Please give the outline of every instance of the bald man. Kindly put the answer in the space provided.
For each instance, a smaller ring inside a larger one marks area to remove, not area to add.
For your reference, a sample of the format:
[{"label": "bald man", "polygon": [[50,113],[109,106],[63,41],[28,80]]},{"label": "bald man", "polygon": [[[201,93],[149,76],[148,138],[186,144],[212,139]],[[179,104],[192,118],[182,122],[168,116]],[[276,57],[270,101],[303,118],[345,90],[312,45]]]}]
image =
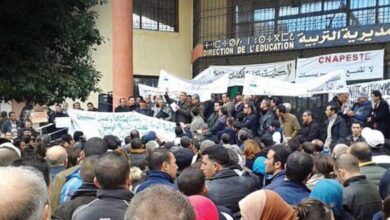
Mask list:
[{"label": "bald man", "polygon": [[65,170],[67,163],[67,153],[65,149],[61,146],[54,146],[50,148],[49,148],[46,153],[46,158],[50,167],[50,180],[53,181],[56,175],[62,171]]},{"label": "bald man", "polygon": [[[7,166],[9,166],[14,161],[20,158],[20,151],[10,143],[7,143],[3,145],[0,145],[0,167]],[[11,147],[12,145],[14,147]],[[10,144],[11,146],[9,146]]]},{"label": "bald man", "polygon": [[344,186],[343,192],[344,202],[344,206],[348,212],[352,214],[356,219],[372,219],[373,215],[381,210],[381,199],[379,195],[378,189],[371,183],[366,179],[366,176],[361,174],[359,167],[359,162],[357,158],[350,154],[341,154],[337,159],[335,163],[335,171],[339,180]]},{"label": "bald man", "polygon": [[30,167],[0,167],[0,175],[2,179],[0,182],[0,219],[24,219],[45,220],[49,220],[51,215],[48,203],[48,193],[46,185],[42,175],[40,172]]}]

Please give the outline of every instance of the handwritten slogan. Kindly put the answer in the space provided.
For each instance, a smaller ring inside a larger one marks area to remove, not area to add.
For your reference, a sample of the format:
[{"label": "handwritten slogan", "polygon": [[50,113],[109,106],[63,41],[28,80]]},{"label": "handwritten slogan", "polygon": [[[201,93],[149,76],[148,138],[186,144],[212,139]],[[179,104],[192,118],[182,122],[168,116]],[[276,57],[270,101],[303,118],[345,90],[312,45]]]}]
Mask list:
[{"label": "handwritten slogan", "polygon": [[221,76],[228,75],[229,82],[228,86],[244,86],[244,81],[245,75],[249,74],[255,76],[259,78],[271,78],[291,82],[295,80],[295,60],[280,62],[260,64],[250,65],[223,66],[211,66],[196,76],[193,80],[199,83],[211,82],[220,77]]},{"label": "handwritten slogan", "polygon": [[205,41],[203,44],[204,53],[203,55],[207,57],[212,56],[221,56],[247,54],[269,52],[306,49],[314,48],[340,46],[349,45],[373,43],[381,43],[390,41],[390,24],[381,24],[379,25],[363,26],[321,31],[300,32],[294,33],[282,33],[241,38],[226,39],[211,41]]},{"label": "handwritten slogan", "polygon": [[243,95],[267,95],[290,96],[304,96],[316,94],[320,94],[334,92],[334,93],[347,92],[348,90],[345,79],[345,73],[342,71],[335,71],[319,77],[314,81],[310,81],[299,83],[292,83],[284,81],[280,81],[273,79],[267,79],[269,78],[261,79],[255,78],[254,76],[248,75],[245,79],[245,84],[243,90]]},{"label": "handwritten slogan", "polygon": [[175,136],[175,123],[166,121],[151,117],[145,116],[136,112],[116,113],[111,113],[93,112],[76,110],[70,109],[68,114],[72,121],[72,127],[69,129],[70,133],[76,131],[83,131],[87,138],[96,137],[103,137],[106,135],[113,135],[117,136],[122,140],[129,135],[131,131],[135,129],[139,131],[141,135],[143,135],[150,131],[154,131],[163,137],[168,140],[173,140]]},{"label": "handwritten slogan", "polygon": [[377,81],[365,83],[362,83],[350,85],[348,87],[350,95],[349,100],[353,102],[357,100],[358,99],[360,94],[364,94],[368,97],[372,96],[371,95],[371,92],[375,90],[379,90],[382,94],[383,98],[387,99],[390,98],[390,80],[380,80],[382,81]]}]

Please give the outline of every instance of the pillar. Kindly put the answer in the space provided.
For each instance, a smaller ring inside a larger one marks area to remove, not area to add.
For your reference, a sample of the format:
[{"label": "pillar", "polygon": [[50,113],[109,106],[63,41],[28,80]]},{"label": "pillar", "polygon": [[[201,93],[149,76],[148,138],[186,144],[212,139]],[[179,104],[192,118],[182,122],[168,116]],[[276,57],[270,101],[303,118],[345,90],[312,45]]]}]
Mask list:
[{"label": "pillar", "polygon": [[119,99],[123,97],[127,99],[131,95],[133,94],[133,39],[132,20],[133,4],[133,0],[112,0],[112,10],[113,32],[112,40],[113,48],[113,111],[119,103]]}]

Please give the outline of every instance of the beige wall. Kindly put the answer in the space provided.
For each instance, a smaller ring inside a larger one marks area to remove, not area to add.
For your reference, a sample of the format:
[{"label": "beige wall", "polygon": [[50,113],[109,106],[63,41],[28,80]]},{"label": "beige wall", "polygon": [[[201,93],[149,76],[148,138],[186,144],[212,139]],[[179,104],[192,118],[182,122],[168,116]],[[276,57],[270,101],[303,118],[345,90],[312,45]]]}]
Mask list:
[{"label": "beige wall", "polygon": [[192,11],[193,5],[192,0],[179,0],[179,32],[177,33],[153,31],[134,29],[134,37],[133,41],[134,53],[134,75],[148,75],[157,76],[162,68],[163,69],[176,75],[185,78],[190,79],[192,76],[191,53],[192,49],[192,20],[193,15]]},{"label": "beige wall", "polygon": [[[134,56],[134,75],[158,76],[161,69],[166,70],[184,78],[190,79],[192,75],[191,53],[192,49],[192,28],[193,14],[192,12],[193,4],[192,0],[179,0],[179,32],[172,33],[168,32],[151,31],[135,29],[133,31],[134,36],[133,40]],[[106,4],[102,5],[95,8],[99,15],[97,22],[97,27],[104,38],[104,43],[96,47],[96,51],[92,51],[92,57],[95,62],[96,69],[102,73],[102,77],[98,87],[104,92],[112,91],[113,85],[112,72],[112,4],[109,0]],[[98,104],[98,94],[91,94],[89,101],[93,102],[96,107]],[[74,101],[69,101],[70,105]],[[86,107],[86,102],[82,106]]]}]

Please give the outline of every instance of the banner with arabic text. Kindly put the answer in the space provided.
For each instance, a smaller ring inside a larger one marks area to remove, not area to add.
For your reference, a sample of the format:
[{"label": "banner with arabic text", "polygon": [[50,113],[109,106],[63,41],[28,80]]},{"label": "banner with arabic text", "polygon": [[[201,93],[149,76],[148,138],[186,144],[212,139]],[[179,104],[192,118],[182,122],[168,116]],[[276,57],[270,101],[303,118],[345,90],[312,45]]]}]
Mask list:
[{"label": "banner with arabic text", "polygon": [[334,92],[335,93],[347,92],[348,90],[346,83],[345,77],[345,73],[342,71],[335,71],[322,76],[313,81],[309,81],[298,83],[292,83],[273,79],[269,79],[265,78],[259,79],[249,74],[245,79],[245,84],[243,90],[243,95],[260,95],[283,96],[306,96],[316,94],[321,94]]},{"label": "banner with arabic text", "polygon": [[297,63],[297,67],[296,82],[301,82],[314,79],[333,71],[338,70],[344,70],[346,75],[346,80],[349,81],[359,80],[376,79],[383,79],[383,70],[384,50],[373,50],[371,51],[351,52],[330,54],[307,58],[298,59]]},{"label": "banner with arabic text", "polygon": [[[139,82],[138,87],[139,95],[143,97],[144,98],[149,95],[152,97],[150,98],[152,98],[157,95],[164,95],[165,93],[165,91],[158,91],[160,90],[156,87],[149,86],[144,84],[140,84]],[[168,91],[168,96],[169,94],[170,98],[175,99],[178,95],[178,93],[174,91]]]},{"label": "banner with arabic text", "polygon": [[125,137],[129,135],[131,131],[135,129],[139,131],[141,136],[150,131],[155,131],[159,135],[167,140],[173,140],[175,137],[175,123],[166,121],[151,117],[146,116],[135,112],[113,113],[109,113],[84,111],[69,109],[68,114],[72,121],[72,125],[68,132],[72,133],[75,131],[82,131],[87,139],[93,137],[99,137],[103,138],[106,135],[114,135],[119,137],[123,141]]},{"label": "banner with arabic text", "polygon": [[247,74],[253,75],[259,78],[269,78],[292,82],[295,80],[295,59],[290,61],[280,62],[260,64],[250,65],[222,66],[211,66],[196,76],[192,81],[203,82],[211,82],[215,80],[221,76],[228,75],[229,79],[229,83],[228,86],[244,86],[244,79]]},{"label": "banner with arabic text", "polygon": [[198,83],[194,81],[182,79],[175,76],[161,69],[160,73],[158,85],[158,89],[161,91],[166,91],[167,88],[169,92],[178,93],[183,91],[191,95],[198,94],[201,102],[205,101],[210,100],[211,94],[220,93],[226,93],[228,88],[228,75],[222,76],[211,82],[206,83]]}]

